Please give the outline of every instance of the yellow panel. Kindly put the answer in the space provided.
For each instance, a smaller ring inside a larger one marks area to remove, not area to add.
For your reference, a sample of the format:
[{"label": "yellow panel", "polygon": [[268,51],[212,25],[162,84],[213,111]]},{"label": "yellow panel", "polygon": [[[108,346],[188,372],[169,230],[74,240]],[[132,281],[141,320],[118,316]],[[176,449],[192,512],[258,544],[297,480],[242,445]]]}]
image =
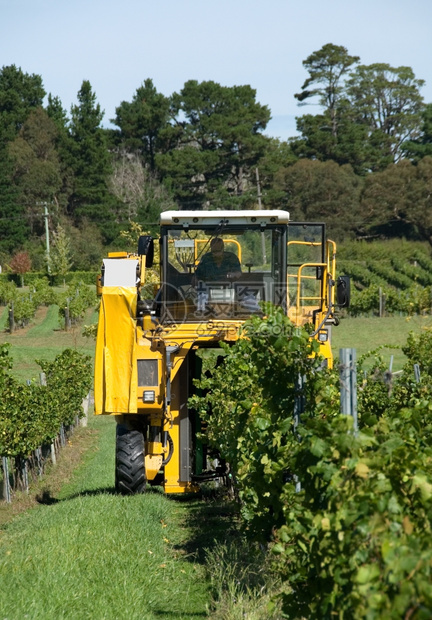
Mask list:
[{"label": "yellow panel", "polygon": [[327,341],[323,343],[320,343],[320,352],[327,360],[328,366],[329,368],[333,368],[333,356],[331,347],[330,340]]},{"label": "yellow panel", "polygon": [[111,258],[126,258],[128,257],[128,253],[125,251],[120,251],[118,252],[112,252],[108,253],[108,257]]},{"label": "yellow panel", "polygon": [[162,466],[163,459],[162,455],[157,455],[147,454],[145,457],[145,464],[146,476],[148,480],[154,480],[156,476],[159,472]]},{"label": "yellow panel", "polygon": [[137,298],[137,291],[135,287],[104,287],[101,302],[96,346],[94,391],[95,395],[95,414],[112,414],[137,413],[137,374],[135,349],[136,345],[135,328],[135,317]]},{"label": "yellow panel", "polygon": [[183,482],[176,485],[170,486],[165,485],[164,490],[166,494],[189,493],[197,493],[199,490],[199,486],[193,483]]},{"label": "yellow panel", "polygon": [[165,430],[168,430],[172,439],[174,447],[174,452],[169,462],[165,467],[165,492],[169,492],[169,488],[174,492],[178,492],[180,475],[180,442],[179,423],[180,419],[178,399],[176,397],[176,392],[173,393],[173,401],[171,407],[172,424],[166,424]]}]

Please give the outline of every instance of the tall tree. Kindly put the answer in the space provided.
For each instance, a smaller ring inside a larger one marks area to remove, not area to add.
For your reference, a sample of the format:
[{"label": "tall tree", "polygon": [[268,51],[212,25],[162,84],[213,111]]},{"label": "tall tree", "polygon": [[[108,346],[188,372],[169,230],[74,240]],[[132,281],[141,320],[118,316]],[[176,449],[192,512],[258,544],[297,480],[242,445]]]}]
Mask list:
[{"label": "tall tree", "polygon": [[71,107],[70,135],[71,139],[69,159],[68,163],[74,173],[74,181],[73,192],[69,203],[70,213],[73,217],[74,221],[78,223],[84,219],[98,223],[107,241],[111,240],[116,236],[118,228],[115,219],[116,200],[108,190],[109,177],[112,171],[111,161],[107,146],[106,134],[101,125],[104,114],[96,100],[96,96],[92,89],[90,82],[84,80],[78,94],[78,104]]},{"label": "tall tree", "polygon": [[167,129],[165,135],[168,140],[174,133],[178,147],[156,157],[156,164],[165,181],[175,188],[176,196],[183,206],[198,208],[209,201],[215,206],[231,207],[247,200],[247,191],[255,174],[255,166],[264,153],[269,141],[262,133],[270,118],[270,110],[256,101],[256,91],[247,85],[226,87],[212,81],[199,83],[194,80],[187,81],[180,93],[172,95],[172,103],[177,123],[171,130]]},{"label": "tall tree", "polygon": [[397,162],[402,156],[401,146],[403,142],[417,137],[420,131],[421,123],[421,115],[424,105],[420,90],[425,80],[416,79],[411,67],[402,67],[394,68],[385,63],[376,63],[368,66],[360,65],[353,71],[348,84],[348,93],[352,105],[356,112],[356,122],[368,128],[371,143],[378,146],[382,154],[382,161],[377,163],[375,168],[382,168],[389,162]]},{"label": "tall tree", "polygon": [[49,118],[55,125],[57,129],[55,137],[55,146],[59,157],[61,170],[62,186],[59,196],[65,200],[60,201],[55,200],[60,212],[66,215],[69,207],[68,202],[69,197],[72,193],[74,177],[74,172],[71,166],[71,154],[74,146],[69,131],[69,125],[70,121],[59,97],[48,94],[48,103],[46,107],[46,112]]},{"label": "tall tree", "polygon": [[405,141],[402,145],[402,150],[405,156],[417,163],[424,157],[428,156],[432,157],[432,103],[428,103],[422,113],[422,123],[420,137]]},{"label": "tall tree", "polygon": [[170,118],[170,100],[162,94],[158,93],[151,79],[146,79],[133,96],[132,102],[122,102],[116,109],[116,117],[112,120],[120,129],[116,137],[128,151],[140,153],[145,164],[149,166],[151,171],[155,171],[155,158],[162,146],[162,132],[168,125]]},{"label": "tall tree", "polygon": [[368,136],[366,129],[358,127],[353,118],[353,114],[346,90],[346,83],[352,69],[359,61],[360,57],[350,55],[345,47],[329,43],[313,53],[302,63],[310,74],[302,86],[302,91],[294,95],[303,106],[312,100],[324,110],[317,115],[307,114],[297,118],[297,129],[301,136],[290,141],[293,152],[299,157],[314,158],[324,161],[332,160],[341,165],[350,164],[356,173],[363,174],[369,169],[367,140]]},{"label": "tall tree", "polygon": [[302,86],[302,92],[294,95],[300,102],[306,102],[308,98],[318,97],[318,102],[326,111],[329,121],[331,134],[334,138],[338,135],[339,115],[341,104],[345,98],[345,81],[351,67],[360,61],[360,57],[349,55],[345,47],[327,43],[320,50],[313,52],[302,64],[310,74]]},{"label": "tall tree", "polygon": [[345,47],[328,44],[307,58],[304,63],[310,75],[303,85],[302,92],[295,95],[300,102],[307,102],[310,98],[318,97],[318,104],[324,109],[317,116],[305,115],[297,119],[297,128],[301,136],[291,140],[293,151],[300,157],[312,157],[324,161],[331,159],[340,164],[350,163],[355,171],[360,174],[383,169],[390,163],[398,161],[402,154],[402,145],[404,141],[416,138],[419,134],[423,102],[420,92],[423,80],[417,80],[409,67],[393,68],[386,64],[359,65],[359,57],[349,55]]},{"label": "tall tree", "polygon": [[24,206],[20,202],[20,192],[13,182],[14,163],[8,151],[8,144],[15,139],[31,111],[41,106],[45,93],[42,82],[42,78],[38,75],[25,73],[14,65],[2,67],[0,71],[0,251],[10,252],[17,248],[22,246],[29,234],[29,228]]},{"label": "tall tree", "polygon": [[284,207],[288,210],[293,221],[323,221],[327,223],[329,233],[331,237],[338,241],[344,239],[348,236],[354,236],[358,223],[360,211],[359,206],[360,196],[363,180],[355,174],[349,165],[341,166],[332,161],[323,162],[301,159],[293,165],[281,169],[276,177],[276,186],[285,193]]},{"label": "tall tree", "polygon": [[66,203],[67,197],[61,194],[63,183],[61,162],[56,147],[56,140],[58,132],[57,126],[48,116],[44,109],[40,107],[31,112],[14,141],[10,143],[8,149],[14,165],[13,182],[19,192],[19,202],[24,207],[31,229],[31,233],[44,233],[44,222],[41,216],[41,203],[47,202],[54,204],[54,210],[58,212],[58,205]]}]

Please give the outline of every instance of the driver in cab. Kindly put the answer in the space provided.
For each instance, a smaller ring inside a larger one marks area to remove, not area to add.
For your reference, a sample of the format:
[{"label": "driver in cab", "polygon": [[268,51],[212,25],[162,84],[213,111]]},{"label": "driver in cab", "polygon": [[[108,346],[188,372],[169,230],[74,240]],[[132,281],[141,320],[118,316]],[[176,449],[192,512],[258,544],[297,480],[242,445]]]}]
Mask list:
[{"label": "driver in cab", "polygon": [[224,242],[222,238],[216,237],[211,240],[210,245],[210,251],[203,256],[195,271],[195,276],[197,280],[207,282],[221,282],[227,280],[236,280],[242,275],[241,266],[238,257],[233,253],[224,250]]}]

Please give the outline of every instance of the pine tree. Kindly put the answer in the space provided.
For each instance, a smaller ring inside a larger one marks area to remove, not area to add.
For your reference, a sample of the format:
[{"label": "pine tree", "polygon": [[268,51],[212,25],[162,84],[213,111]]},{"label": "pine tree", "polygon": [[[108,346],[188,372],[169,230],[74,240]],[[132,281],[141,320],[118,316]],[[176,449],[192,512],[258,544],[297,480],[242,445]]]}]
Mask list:
[{"label": "pine tree", "polygon": [[123,147],[132,153],[139,153],[147,166],[154,172],[156,155],[163,147],[163,131],[168,127],[170,118],[170,99],[157,91],[151,79],[146,79],[142,86],[138,88],[130,103],[124,101],[116,109],[116,118],[112,120],[121,130],[115,134],[117,143],[121,143]]},{"label": "pine tree", "polygon": [[115,219],[116,214],[117,202],[108,189],[109,178],[112,171],[110,155],[107,146],[106,133],[101,124],[104,114],[96,100],[96,96],[93,92],[89,81],[84,81],[78,95],[78,104],[72,106],[70,127],[71,147],[68,164],[74,172],[73,191],[69,204],[69,211],[77,225],[85,219],[98,224],[106,241],[110,241],[116,236],[118,228]]},{"label": "pine tree", "polygon": [[20,200],[20,192],[14,182],[14,163],[9,153],[8,146],[16,137],[27,119],[31,111],[41,106],[45,95],[41,77],[35,74],[29,75],[14,65],[4,66],[0,69],[0,251],[7,253],[23,245],[30,232],[29,221],[26,217],[25,209]]}]

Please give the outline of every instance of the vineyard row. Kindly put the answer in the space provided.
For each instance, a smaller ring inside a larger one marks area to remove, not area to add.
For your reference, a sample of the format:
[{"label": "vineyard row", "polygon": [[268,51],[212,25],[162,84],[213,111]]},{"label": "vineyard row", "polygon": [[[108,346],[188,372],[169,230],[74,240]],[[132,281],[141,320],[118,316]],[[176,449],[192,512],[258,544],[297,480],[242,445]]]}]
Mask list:
[{"label": "vineyard row", "polygon": [[339,368],[318,370],[321,361],[306,329],[294,328],[279,311],[269,316],[265,333],[255,324],[259,319],[252,319],[248,328],[249,337],[225,349],[224,363],[200,382],[200,395],[193,396],[192,403],[206,424],[208,440],[230,465],[238,493],[245,530],[251,541],[268,545],[275,581],[281,583],[279,594],[286,617],[328,618],[333,617],[368,618],[427,618],[432,614],[432,334],[410,335],[403,351],[409,360],[402,373],[396,377],[390,373],[379,352],[372,353],[372,369],[365,370],[362,357],[357,363],[358,429],[356,433],[351,416],[341,415]]},{"label": "vineyard row", "polygon": [[97,305],[97,298],[94,289],[80,281],[72,282],[64,291],[58,292],[50,286],[46,278],[42,278],[33,281],[29,290],[21,290],[12,282],[0,279],[0,305],[7,306],[9,310],[7,324],[10,331],[27,325],[34,317],[37,309],[41,306],[57,305],[59,309],[59,318],[69,325],[79,322],[83,317],[87,309]]},{"label": "vineyard row", "polygon": [[[350,275],[352,280],[352,299],[349,314],[353,316],[368,314],[380,314],[384,312],[389,315],[397,313],[409,315],[430,313],[432,309],[432,260],[426,252],[419,249],[413,249],[408,258],[393,252],[390,257],[379,259],[375,256],[352,259],[345,258],[338,261],[338,273]],[[72,280],[65,291],[59,292],[50,285],[48,279],[39,277],[31,279],[31,285],[28,290],[19,289],[14,283],[4,278],[0,278],[0,305],[8,306],[9,310],[7,324],[10,331],[28,324],[33,318],[38,307],[42,305],[57,305],[59,309],[59,318],[67,327],[80,321],[88,308],[97,306],[97,299],[94,288],[84,283],[88,278]]]},{"label": "vineyard row", "polygon": [[399,313],[409,315],[430,313],[432,309],[432,260],[425,254],[420,251],[413,253],[411,261],[393,256],[389,259],[385,260],[368,259],[364,260],[341,260],[338,264],[338,271],[351,276],[352,284],[352,298],[349,314],[353,316],[368,314],[380,314],[384,312],[389,315]]},{"label": "vineyard row", "polygon": [[39,361],[43,379],[42,385],[32,381],[29,385],[21,383],[11,375],[10,345],[6,344],[0,347],[0,457],[2,457],[3,469],[11,461],[14,474],[11,480],[15,488],[26,488],[29,470],[33,469],[39,474],[48,456],[52,459],[55,454],[55,446],[64,443],[66,433],[70,432],[84,414],[83,403],[92,386],[92,371],[90,357],[83,355],[72,349],[66,349],[51,362]]}]

